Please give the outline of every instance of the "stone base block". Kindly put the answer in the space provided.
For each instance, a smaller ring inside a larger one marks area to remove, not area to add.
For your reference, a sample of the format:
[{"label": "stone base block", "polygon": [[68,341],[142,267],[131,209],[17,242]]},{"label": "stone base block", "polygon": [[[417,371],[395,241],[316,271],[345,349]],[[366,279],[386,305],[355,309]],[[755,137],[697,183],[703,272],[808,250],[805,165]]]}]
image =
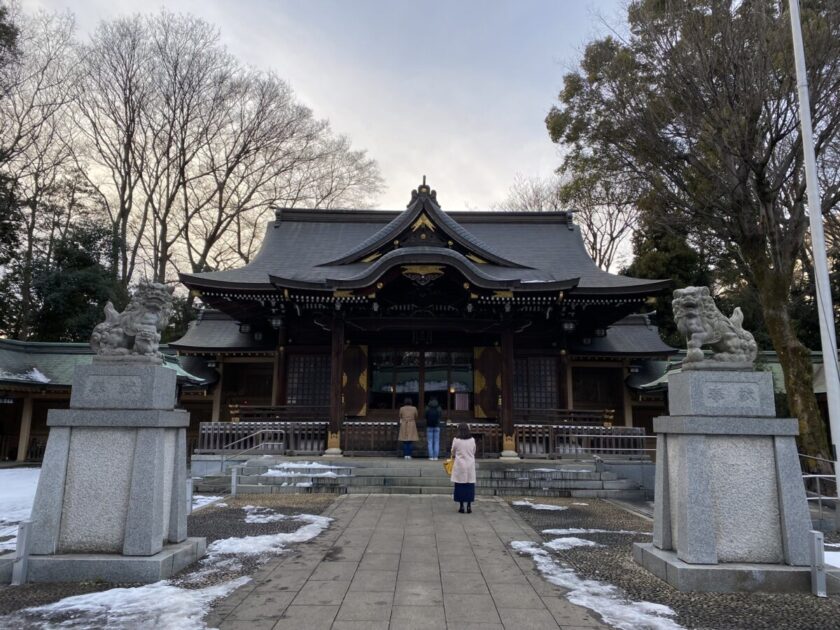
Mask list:
[{"label": "stone base block", "polygon": [[668,384],[669,412],[671,416],[733,416],[756,417],[775,417],[775,406],[772,376],[769,372],[708,370],[689,370],[669,375]]},{"label": "stone base block", "polygon": [[12,577],[15,552],[13,550],[12,552],[0,555],[0,584],[10,584]]},{"label": "stone base block", "polygon": [[152,583],[172,576],[201,558],[206,553],[206,538],[189,538],[180,543],[167,545],[158,553],[152,556],[126,556],[115,554],[61,554],[45,556],[30,555],[28,563],[28,581],[48,583],[57,582],[101,581],[116,583]]},{"label": "stone base block", "polygon": [[[811,574],[810,567],[797,567],[779,564],[733,563],[710,565],[689,564],[680,560],[674,552],[656,548],[652,543],[634,543],[633,554],[634,561],[679,591],[688,592],[811,592]],[[837,586],[833,585],[832,593],[840,591]]]}]

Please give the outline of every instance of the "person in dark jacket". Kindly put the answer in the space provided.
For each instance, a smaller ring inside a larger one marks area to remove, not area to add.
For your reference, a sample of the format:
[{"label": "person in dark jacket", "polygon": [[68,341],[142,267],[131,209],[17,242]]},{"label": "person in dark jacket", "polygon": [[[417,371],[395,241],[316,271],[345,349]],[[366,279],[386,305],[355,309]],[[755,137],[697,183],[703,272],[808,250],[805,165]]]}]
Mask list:
[{"label": "person in dark jacket", "polygon": [[435,461],[439,459],[441,409],[436,398],[432,397],[425,411],[426,428],[428,451],[428,456],[430,460]]}]

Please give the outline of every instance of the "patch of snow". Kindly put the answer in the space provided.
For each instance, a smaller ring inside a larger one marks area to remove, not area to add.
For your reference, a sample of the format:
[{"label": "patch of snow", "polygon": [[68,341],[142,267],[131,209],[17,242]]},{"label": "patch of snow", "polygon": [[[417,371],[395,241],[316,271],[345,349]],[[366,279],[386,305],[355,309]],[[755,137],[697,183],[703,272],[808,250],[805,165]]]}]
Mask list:
[{"label": "patch of snow", "polygon": [[840,568],[840,552],[824,552],[825,564]]},{"label": "patch of snow", "polygon": [[194,494],[192,501],[192,510],[194,511],[221,500],[225,497],[221,496],[203,495]]},{"label": "patch of snow", "polygon": [[215,503],[216,507],[228,507],[228,504],[226,503]]},{"label": "patch of snow", "polygon": [[840,543],[824,543],[824,546],[827,547],[836,548],[840,547]]},{"label": "patch of snow", "polygon": [[273,468],[259,475],[263,477],[305,477],[309,478],[322,477],[328,478],[345,477],[350,475],[340,475],[332,471],[328,471],[321,473],[310,473],[296,472],[289,469],[277,468]]},{"label": "patch of snow", "polygon": [[555,551],[567,550],[578,547],[599,547],[604,546],[592,541],[575,537],[560,537],[543,544],[545,547]]},{"label": "patch of snow", "polygon": [[590,504],[583,502],[574,502],[570,504],[572,505],[579,506],[587,506]]},{"label": "patch of snow", "polygon": [[0,494],[0,538],[12,537],[0,542],[0,551],[13,550],[16,546],[17,527],[20,522],[30,517],[32,507],[40,473],[40,468],[9,468],[0,470],[0,488],[4,488]]},{"label": "patch of snow", "polygon": [[542,530],[542,533],[554,536],[561,536],[575,534],[580,534],[603,533],[610,534],[633,535],[651,535],[651,533],[626,530],[587,529],[581,528],[565,528],[561,529],[546,529]]},{"label": "patch of snow", "polygon": [[555,561],[548,552],[529,541],[514,541],[510,544],[515,551],[532,557],[540,573],[551,583],[567,590],[565,597],[574,604],[588,608],[602,616],[607,623],[621,630],[637,630],[641,628],[652,630],[682,630],[682,627],[670,618],[676,615],[675,611],[669,607],[651,602],[638,602],[627,599],[623,592],[615,586],[604,582],[579,578],[573,570]]},{"label": "patch of snow", "polygon": [[208,626],[202,621],[213,601],[227,596],[237,588],[250,581],[251,577],[241,577],[224,583],[199,589],[186,589],[173,585],[169,580],[132,588],[117,588],[90,594],[68,597],[51,604],[25,609],[0,620],[5,627],[93,629],[98,628],[128,629],[133,628],[177,628],[181,630],[202,630]]},{"label": "patch of snow", "polygon": [[313,487],[313,483],[311,482],[298,482],[294,484],[296,485],[294,486],[304,488],[309,488]]},{"label": "patch of snow", "polygon": [[563,511],[569,509],[565,506],[554,505],[548,504],[533,504],[530,500],[526,499],[524,500],[516,501],[512,502],[512,505],[517,506],[522,506],[529,507],[536,510]]},{"label": "patch of snow", "polygon": [[215,585],[197,589],[183,587],[200,583],[209,576],[220,571],[241,570],[242,565],[236,555],[257,555],[266,561],[270,555],[283,552],[288,544],[311,540],[328,527],[332,519],[316,515],[302,514],[288,517],[306,523],[294,532],[219,540],[208,546],[208,555],[201,560],[202,569],[179,578],[133,588],[116,588],[96,593],[66,598],[52,604],[25,609],[0,619],[0,627],[85,630],[104,628],[119,630],[131,630],[135,628],[154,628],[186,630],[203,630],[207,627],[203,620],[213,602],[229,595],[237,588],[249,582],[252,578],[244,576]]},{"label": "patch of snow", "polygon": [[294,462],[290,461],[288,462],[283,462],[272,467],[272,469],[295,468],[327,469],[331,469],[333,470],[341,468],[334,465],[324,464],[317,462],[309,462],[305,461],[299,462]]},{"label": "patch of snow", "polygon": [[248,505],[241,508],[246,512],[245,521],[246,523],[255,524],[260,524],[276,522],[288,519],[289,517],[270,508]]},{"label": "patch of snow", "polygon": [[0,380],[22,381],[27,382],[50,383],[51,379],[45,375],[36,368],[33,368],[26,372],[14,373],[0,369]]},{"label": "patch of snow", "polygon": [[284,550],[287,544],[305,542],[317,536],[328,527],[332,519],[318,515],[300,514],[293,517],[297,519],[308,523],[292,532],[272,534],[259,536],[235,537],[213,541],[207,548],[208,557],[210,561],[219,556],[228,554],[257,555],[272,553],[279,553]]}]

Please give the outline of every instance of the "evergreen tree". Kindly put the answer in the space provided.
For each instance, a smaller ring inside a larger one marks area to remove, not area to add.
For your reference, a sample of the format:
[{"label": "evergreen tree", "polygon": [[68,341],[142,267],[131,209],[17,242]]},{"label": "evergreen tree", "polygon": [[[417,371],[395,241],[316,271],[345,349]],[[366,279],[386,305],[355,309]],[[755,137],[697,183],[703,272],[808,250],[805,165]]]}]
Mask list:
[{"label": "evergreen tree", "polygon": [[65,236],[56,242],[52,265],[35,271],[35,294],[40,307],[34,317],[33,339],[47,341],[87,341],[95,325],[103,320],[103,309],[106,302],[112,301],[118,309],[127,304],[127,295],[121,284],[114,278],[108,265],[112,245],[110,229],[106,226],[84,223],[71,228]]}]

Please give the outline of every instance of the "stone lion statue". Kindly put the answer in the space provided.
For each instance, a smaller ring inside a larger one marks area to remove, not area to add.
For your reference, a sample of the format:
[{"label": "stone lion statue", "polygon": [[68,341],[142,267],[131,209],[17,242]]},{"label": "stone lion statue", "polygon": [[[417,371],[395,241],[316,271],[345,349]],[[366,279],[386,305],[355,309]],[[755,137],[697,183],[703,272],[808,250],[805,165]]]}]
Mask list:
[{"label": "stone lion statue", "polygon": [[736,307],[731,317],[727,318],[717,309],[708,287],[687,287],[674,291],[672,304],[677,328],[687,338],[687,353],[684,363],[693,363],[705,360],[702,346],[710,346],[713,352],[710,361],[723,362],[753,363],[757,354],[757,346],[752,334],[742,327],[743,315],[740,307]]},{"label": "stone lion statue", "polygon": [[139,286],[125,310],[120,314],[109,300],[104,309],[105,321],[97,325],[92,332],[90,344],[95,353],[99,355],[124,356],[136,355],[157,358],[163,357],[158,349],[162,331],[167,325],[172,313],[172,296],[173,288],[159,283],[142,282]]}]

